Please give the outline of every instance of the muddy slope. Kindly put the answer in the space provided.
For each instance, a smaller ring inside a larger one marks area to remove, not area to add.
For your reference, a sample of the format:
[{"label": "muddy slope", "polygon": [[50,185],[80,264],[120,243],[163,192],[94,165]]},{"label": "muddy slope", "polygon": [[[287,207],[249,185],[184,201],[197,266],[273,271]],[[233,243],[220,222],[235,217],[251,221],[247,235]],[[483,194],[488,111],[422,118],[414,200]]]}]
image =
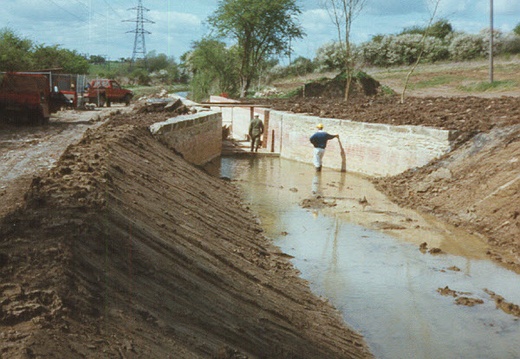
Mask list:
[{"label": "muddy slope", "polygon": [[379,188],[389,194],[394,201],[400,204],[434,214],[446,221],[481,236],[490,246],[489,255],[494,259],[509,265],[520,273],[520,125],[496,127],[489,132],[477,134],[459,148],[431,164],[422,168],[410,171],[398,176],[376,180]]},{"label": "muddy slope", "polygon": [[80,143],[69,147],[56,168],[47,175],[34,180],[24,208],[3,218],[0,229],[0,303],[0,355],[7,358],[247,358],[371,358],[361,337],[344,327],[340,316],[331,306],[315,297],[287,259],[263,237],[261,229],[241,202],[233,184],[206,175],[154,141],[143,126],[127,125],[115,119],[108,125],[87,133]]}]

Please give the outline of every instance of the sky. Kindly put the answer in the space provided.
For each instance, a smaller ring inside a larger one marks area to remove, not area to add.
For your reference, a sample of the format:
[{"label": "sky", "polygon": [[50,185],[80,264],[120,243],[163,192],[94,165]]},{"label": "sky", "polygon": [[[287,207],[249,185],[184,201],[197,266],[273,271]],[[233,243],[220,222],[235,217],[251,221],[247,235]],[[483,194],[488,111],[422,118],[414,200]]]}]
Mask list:
[{"label": "sky", "polygon": [[[134,46],[138,0],[0,0],[0,28],[12,29],[18,36],[32,40],[36,44],[50,46],[55,45],[87,55],[100,55],[112,60],[132,57]],[[205,20],[216,10],[219,0],[141,0],[146,9],[144,29],[152,34],[145,34],[145,52],[162,53],[179,60],[180,56],[191,49],[192,44],[211,32]],[[432,5],[436,0],[366,0],[366,4],[353,22],[351,39],[355,43],[369,41],[373,35],[398,33],[406,27],[426,25],[430,17]],[[327,12],[322,5],[322,0],[296,0],[302,11],[299,20],[306,34],[305,38],[293,42],[293,59],[299,56],[314,58],[317,49],[326,43],[337,39],[336,30]],[[456,31],[475,33],[490,26],[490,0],[440,0],[436,19],[444,18],[450,22]],[[494,0],[494,28],[509,33],[520,21],[520,0]],[[281,59],[282,64],[288,60]]]}]

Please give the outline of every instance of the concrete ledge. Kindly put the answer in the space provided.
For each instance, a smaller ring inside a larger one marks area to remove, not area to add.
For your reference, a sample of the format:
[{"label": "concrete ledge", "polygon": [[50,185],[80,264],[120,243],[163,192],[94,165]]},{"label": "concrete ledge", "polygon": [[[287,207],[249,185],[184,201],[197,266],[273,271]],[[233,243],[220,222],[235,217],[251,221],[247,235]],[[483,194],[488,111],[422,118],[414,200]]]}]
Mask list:
[{"label": "concrete ledge", "polygon": [[188,162],[197,165],[204,165],[220,155],[222,150],[222,116],[221,112],[207,111],[195,114],[175,117],[163,122],[155,123],[149,128],[152,135],[177,153],[181,154]]}]

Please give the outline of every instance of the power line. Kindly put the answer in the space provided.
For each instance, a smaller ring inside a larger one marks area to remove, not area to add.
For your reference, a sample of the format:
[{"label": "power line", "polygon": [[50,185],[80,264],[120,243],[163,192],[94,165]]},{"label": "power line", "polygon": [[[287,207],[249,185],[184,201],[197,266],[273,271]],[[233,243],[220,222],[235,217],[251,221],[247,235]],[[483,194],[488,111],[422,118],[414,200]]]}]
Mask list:
[{"label": "power line", "polygon": [[48,0],[56,6],[58,7],[69,14],[82,21],[86,21],[85,20],[79,17],[79,16],[65,8],[57,3],[53,0]]},{"label": "power line", "polygon": [[122,18],[117,12],[107,1],[108,0],[103,0],[104,2],[110,9],[115,14],[120,18],[122,19]]},{"label": "power line", "polygon": [[135,30],[127,31],[127,33],[135,33],[134,45],[132,57],[132,62],[134,62],[140,53],[142,56],[142,58],[146,58],[146,54],[145,35],[152,33],[144,29],[144,23],[155,23],[152,21],[144,18],[144,11],[151,11],[142,5],[142,0],[139,0],[138,6],[128,10],[136,10],[137,16],[135,20],[122,20],[125,22],[135,22],[136,26]]}]

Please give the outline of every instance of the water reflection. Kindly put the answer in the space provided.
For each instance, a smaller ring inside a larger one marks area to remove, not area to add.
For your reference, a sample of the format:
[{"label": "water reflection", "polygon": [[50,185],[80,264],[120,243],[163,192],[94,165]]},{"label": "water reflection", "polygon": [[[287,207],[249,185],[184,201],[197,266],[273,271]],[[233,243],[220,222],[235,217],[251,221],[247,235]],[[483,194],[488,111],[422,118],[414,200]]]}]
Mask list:
[{"label": "water reflection", "polygon": [[317,195],[322,195],[321,190],[321,173],[323,172],[316,172],[313,178],[312,185],[312,194]]},{"label": "water reflection", "polygon": [[[312,166],[276,159],[254,159],[246,160],[223,159],[221,171],[222,175],[236,179],[243,189],[245,198],[261,219],[265,231],[284,252],[294,256],[293,262],[316,293],[328,298],[342,312],[346,322],[364,335],[376,357],[393,359],[412,358],[520,358],[520,321],[516,318],[499,311],[485,289],[493,291],[516,304],[520,303],[520,281],[517,275],[475,255],[464,256],[423,254],[418,250],[418,246],[351,222],[359,215],[353,213],[358,201],[352,199],[350,212],[343,215],[325,215],[325,210],[318,209],[308,210],[298,205],[302,199],[317,194],[328,200],[336,198],[361,198],[367,194],[372,202],[375,195],[366,191],[371,186],[344,173],[328,171],[316,174]],[[456,305],[454,297],[440,295],[437,290],[446,286],[466,297],[483,300],[483,304],[471,307]],[[433,231],[432,238],[441,230],[433,225],[419,232]],[[366,216],[378,215],[378,208],[361,212]],[[454,236],[453,232],[448,232],[446,236]]]}]

